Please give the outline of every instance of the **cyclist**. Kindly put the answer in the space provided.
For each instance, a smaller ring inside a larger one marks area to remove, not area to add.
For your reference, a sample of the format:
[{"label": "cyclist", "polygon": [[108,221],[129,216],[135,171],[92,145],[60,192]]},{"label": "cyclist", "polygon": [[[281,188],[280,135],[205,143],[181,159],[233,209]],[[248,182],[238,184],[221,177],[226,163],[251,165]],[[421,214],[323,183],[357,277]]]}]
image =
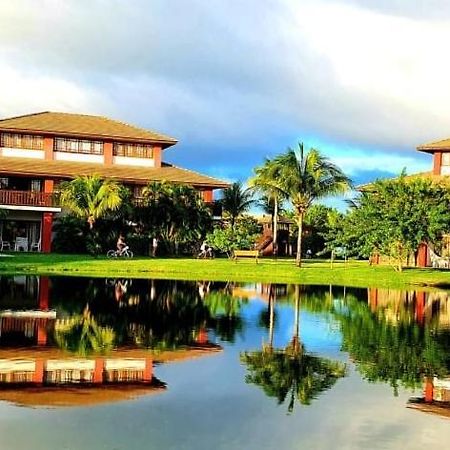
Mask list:
[{"label": "cyclist", "polygon": [[124,236],[121,234],[120,233],[117,242],[117,251],[119,257],[120,255],[121,257],[122,253],[127,246]]},{"label": "cyclist", "polygon": [[212,257],[212,248],[207,244],[206,240],[202,242],[202,244],[200,248],[200,252],[198,256],[199,258],[203,258]]}]

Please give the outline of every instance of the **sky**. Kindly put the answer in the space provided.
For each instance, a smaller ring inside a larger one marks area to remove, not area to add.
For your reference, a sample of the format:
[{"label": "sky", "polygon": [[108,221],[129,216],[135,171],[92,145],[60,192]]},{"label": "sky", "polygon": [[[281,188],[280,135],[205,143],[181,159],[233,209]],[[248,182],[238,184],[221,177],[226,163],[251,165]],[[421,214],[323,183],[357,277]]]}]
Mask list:
[{"label": "sky", "polygon": [[450,42],[450,2],[446,0],[40,0],[0,0],[0,114],[2,118],[46,110],[102,115],[176,137],[179,143],[165,151],[164,160],[226,180],[246,180],[252,175],[254,167],[302,141],[306,147],[319,148],[359,184],[381,177],[395,176],[404,168],[410,173],[431,170],[431,157],[416,151],[417,145],[450,137],[450,96],[448,47]]}]

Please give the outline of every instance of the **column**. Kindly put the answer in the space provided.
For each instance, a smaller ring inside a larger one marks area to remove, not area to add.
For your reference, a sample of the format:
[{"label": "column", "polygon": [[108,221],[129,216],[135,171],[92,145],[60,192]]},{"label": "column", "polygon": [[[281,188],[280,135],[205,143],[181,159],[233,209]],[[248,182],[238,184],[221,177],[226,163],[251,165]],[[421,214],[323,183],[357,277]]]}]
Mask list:
[{"label": "column", "polygon": [[209,203],[213,202],[213,193],[212,189],[206,189],[208,190],[203,190],[202,193],[203,200],[205,203]]},{"label": "column", "polygon": [[111,142],[104,142],[103,148],[104,152],[104,164],[109,166],[113,164],[113,143]]},{"label": "column", "polygon": [[417,258],[416,263],[417,267],[423,267],[421,268],[427,267],[428,249],[427,245],[425,243],[421,243],[417,251]]},{"label": "column", "polygon": [[159,146],[153,146],[153,153],[154,163],[154,167],[161,167],[162,163],[162,148]]},{"label": "column", "polygon": [[43,142],[44,148],[44,156],[45,160],[53,160],[54,158],[54,138],[52,137],[44,137],[44,144]]},{"label": "column", "polygon": [[37,358],[35,361],[35,371],[33,377],[33,383],[37,383],[42,384],[44,381],[44,372],[45,360],[41,358]]},{"label": "column", "polygon": [[104,358],[96,358],[95,360],[95,364],[93,378],[93,383],[103,383],[103,379],[104,367],[105,363]]},{"label": "column", "polygon": [[146,358],[145,361],[145,367],[143,377],[143,381],[146,382],[151,382],[153,377],[152,374],[153,366],[153,362],[151,358]]},{"label": "column", "polygon": [[43,213],[42,224],[41,246],[42,252],[46,253],[50,253],[51,251],[52,228],[53,217],[53,213]]},{"label": "column", "polygon": [[441,174],[442,156],[442,152],[441,152],[438,151],[433,154],[433,174],[435,175],[439,175]]}]

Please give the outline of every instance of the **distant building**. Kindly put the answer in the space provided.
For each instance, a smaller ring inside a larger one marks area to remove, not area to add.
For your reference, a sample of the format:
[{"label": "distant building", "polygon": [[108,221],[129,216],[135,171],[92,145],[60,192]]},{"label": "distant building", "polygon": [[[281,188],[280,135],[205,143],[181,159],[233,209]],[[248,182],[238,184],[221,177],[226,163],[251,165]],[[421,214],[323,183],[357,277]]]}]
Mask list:
[{"label": "distant building", "polygon": [[129,187],[135,197],[140,197],[143,187],[152,181],[166,181],[193,186],[201,192],[205,202],[213,202],[213,190],[228,187],[226,182],[163,162],[163,151],[177,143],[174,138],[103,117],[86,115],[52,112],[43,112],[0,120],[0,209],[9,210],[8,216],[0,224],[1,249],[51,251],[52,218],[62,210],[53,195],[54,190],[61,181],[72,179],[77,176],[97,174],[104,178],[116,180]]}]

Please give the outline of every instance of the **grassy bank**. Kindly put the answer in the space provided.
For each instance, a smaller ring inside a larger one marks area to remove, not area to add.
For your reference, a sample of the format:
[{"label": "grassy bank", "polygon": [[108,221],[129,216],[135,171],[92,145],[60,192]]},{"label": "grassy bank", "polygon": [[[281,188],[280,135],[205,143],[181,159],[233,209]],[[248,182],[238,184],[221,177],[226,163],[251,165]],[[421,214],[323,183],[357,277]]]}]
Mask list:
[{"label": "grassy bank", "polygon": [[346,285],[358,287],[370,287],[411,288],[420,286],[435,287],[450,287],[450,272],[433,269],[406,269],[401,273],[397,273],[389,266],[370,266],[364,261],[336,262],[331,270],[329,262],[320,260],[307,260],[301,269],[296,268],[292,259],[262,259],[257,265],[253,259],[240,260],[236,263],[227,259],[199,260],[188,258],[142,258],[110,260],[82,255],[31,254],[17,253],[0,257],[0,274],[14,274],[21,273],[45,275],[61,275],[103,277],[147,278],[226,281]]}]

